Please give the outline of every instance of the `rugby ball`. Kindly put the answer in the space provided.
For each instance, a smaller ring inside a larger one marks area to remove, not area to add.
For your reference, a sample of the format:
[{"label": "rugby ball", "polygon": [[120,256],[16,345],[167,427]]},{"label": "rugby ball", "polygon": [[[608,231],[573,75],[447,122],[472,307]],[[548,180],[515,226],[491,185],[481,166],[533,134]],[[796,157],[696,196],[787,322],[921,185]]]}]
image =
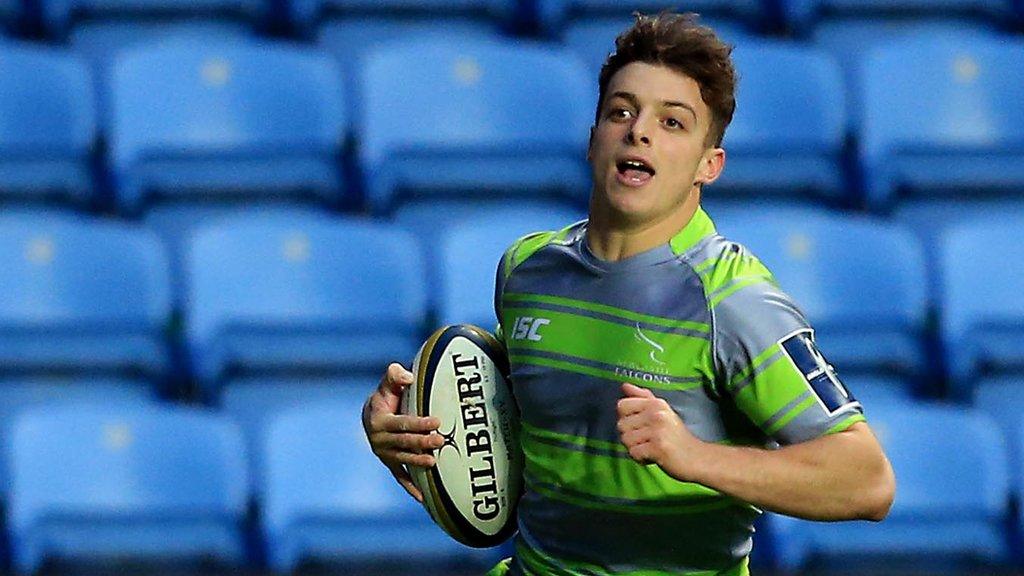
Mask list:
[{"label": "rugby ball", "polygon": [[498,545],[512,535],[516,526],[516,506],[521,493],[523,460],[518,438],[519,416],[509,383],[509,363],[505,349],[490,333],[474,325],[462,324],[443,327],[432,334],[419,350],[413,362],[414,383],[406,388],[402,401],[402,413],[436,417],[442,422],[438,431],[444,438],[444,446],[434,451],[436,465],[431,468],[410,466],[410,474],[424,497],[424,505],[434,521],[456,540],[469,546],[482,548]]}]

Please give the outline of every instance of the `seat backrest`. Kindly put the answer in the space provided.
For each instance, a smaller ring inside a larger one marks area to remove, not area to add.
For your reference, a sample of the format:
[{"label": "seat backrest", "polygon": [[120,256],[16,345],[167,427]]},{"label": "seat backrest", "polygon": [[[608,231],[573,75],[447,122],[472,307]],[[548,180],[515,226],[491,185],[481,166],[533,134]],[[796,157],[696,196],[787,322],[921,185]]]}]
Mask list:
[{"label": "seat backrest", "polygon": [[[365,56],[359,76],[362,93],[358,121],[360,161],[365,172],[374,173],[394,157],[505,158],[542,154],[552,158],[583,158],[588,131],[593,119],[595,95],[587,68],[568,50],[531,44],[495,41],[466,44],[434,38],[388,44]],[[370,203],[385,204],[389,198],[370,198]]]},{"label": "seat backrest", "polygon": [[241,20],[255,21],[266,16],[270,7],[269,0],[41,0],[40,5],[43,26],[49,34],[59,37],[63,36],[79,16],[97,16],[115,19],[129,17],[148,17],[174,15],[188,17],[205,17],[228,16]]},{"label": "seat backrest", "polygon": [[504,252],[516,240],[526,234],[538,231],[559,230],[579,219],[572,210],[517,209],[511,206],[504,210],[496,209],[486,214],[454,224],[443,232],[436,265],[439,269],[441,293],[438,300],[438,321],[443,324],[471,323],[492,331],[496,324],[494,302],[495,276],[498,264]]},{"label": "seat backrest", "polygon": [[740,78],[736,96],[738,104],[735,116],[726,133],[724,144],[731,155],[758,154],[785,154],[798,153],[838,156],[842,149],[846,123],[845,99],[840,69],[834,59],[826,53],[811,47],[778,42],[759,42],[751,41],[739,45],[734,52],[733,59]]},{"label": "seat backrest", "polygon": [[1024,154],[1024,100],[1018,97],[1024,89],[1024,42],[1010,38],[978,38],[967,40],[963,38],[919,40],[896,43],[867,52],[861,64],[863,96],[863,116],[860,131],[860,158],[868,185],[869,202],[883,203],[892,197],[894,183],[880,176],[890,173],[901,154],[917,153],[947,156],[948,179],[954,183],[963,178],[965,184],[972,184],[976,177],[973,172],[958,172],[958,164],[969,164],[972,156],[997,153]]},{"label": "seat backrest", "polygon": [[922,405],[918,400],[905,403],[874,407],[869,414],[871,425],[893,466],[900,488],[889,517],[925,522],[962,521],[977,519],[1001,522],[1007,510],[1009,493],[1009,477],[1006,441],[993,420],[980,411],[949,405]]},{"label": "seat backrest", "polygon": [[48,48],[33,47],[12,43],[0,43],[0,86],[5,86],[0,92],[0,155],[11,158],[37,159],[51,157],[64,158],[77,156],[84,160],[94,144],[98,132],[92,80],[87,66],[82,60],[66,52]]},{"label": "seat backrest", "polygon": [[225,416],[190,409],[126,404],[121,406],[73,405],[41,407],[21,415],[12,426],[10,447],[12,474],[10,521],[17,528],[24,529],[49,514],[78,515],[102,515],[117,511],[129,514],[161,514],[178,519],[190,517],[240,520],[244,515],[247,498],[245,450],[238,427]]},{"label": "seat backrest", "polygon": [[927,289],[925,265],[922,247],[912,234],[898,226],[868,218],[807,210],[792,212],[782,210],[778,215],[768,210],[743,216],[735,221],[720,217],[717,222],[727,237],[744,245],[770,269],[783,289],[793,297],[813,325],[856,331],[866,329],[918,334],[924,327],[927,310]]},{"label": "seat backrest", "polygon": [[[1012,332],[1024,338],[1024,244],[1019,237],[1024,223],[1024,215],[1014,214],[995,220],[975,221],[953,226],[940,238],[941,294],[941,332],[950,363],[949,369],[954,379],[962,379],[974,373],[975,351],[972,341],[990,330]],[[1024,350],[1018,355],[1024,364]]]},{"label": "seat backrest", "polygon": [[334,59],[313,50],[266,43],[230,40],[198,43],[187,37],[178,41],[168,40],[155,45],[126,51],[115,61],[111,74],[111,155],[115,170],[125,170],[133,164],[154,157],[187,158],[190,154],[198,157],[265,158],[280,155],[335,154],[340,152],[347,125],[340,70]]},{"label": "seat backrest", "polygon": [[1003,18],[1009,15],[1012,4],[1011,0],[782,0],[781,5],[785,20],[791,27],[801,30],[810,27],[821,15],[871,15],[880,17],[911,14],[921,16],[952,16],[972,14],[983,14],[990,17]]},{"label": "seat backrest", "polygon": [[319,327],[354,334],[417,334],[425,319],[426,297],[424,287],[416,281],[424,275],[421,255],[413,237],[396,226],[364,220],[306,216],[296,212],[224,218],[194,233],[185,261],[188,289],[187,336],[194,345],[208,343],[227,327],[259,326],[279,329]]},{"label": "seat backrest", "polygon": [[366,396],[363,390],[353,390],[350,397],[298,408],[281,414],[267,428],[263,444],[265,469],[264,522],[271,534],[279,534],[301,516],[355,521],[361,517],[387,523],[414,514],[418,517],[423,513],[397,484],[389,472],[370,451],[360,422],[361,408]]},{"label": "seat backrest", "polygon": [[44,329],[69,334],[77,332],[132,333],[147,332],[160,338],[170,317],[170,275],[163,247],[154,234],[140,226],[53,214],[35,213],[0,216],[0,294],[0,330]]},{"label": "seat backrest", "polygon": [[300,29],[308,29],[326,14],[339,14],[347,16],[409,15],[428,18],[440,16],[472,16],[490,18],[507,24],[516,16],[521,8],[517,0],[290,0],[291,19]]}]

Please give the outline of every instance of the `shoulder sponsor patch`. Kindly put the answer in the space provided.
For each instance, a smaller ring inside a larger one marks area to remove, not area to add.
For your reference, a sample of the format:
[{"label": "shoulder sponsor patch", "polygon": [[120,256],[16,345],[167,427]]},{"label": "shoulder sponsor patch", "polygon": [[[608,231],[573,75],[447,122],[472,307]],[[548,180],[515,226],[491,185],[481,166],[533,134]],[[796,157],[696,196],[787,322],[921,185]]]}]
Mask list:
[{"label": "shoulder sponsor patch", "polygon": [[840,381],[835,372],[833,366],[829,364],[815,344],[812,330],[804,329],[787,336],[779,341],[780,347],[807,382],[811,392],[830,417],[860,404]]}]

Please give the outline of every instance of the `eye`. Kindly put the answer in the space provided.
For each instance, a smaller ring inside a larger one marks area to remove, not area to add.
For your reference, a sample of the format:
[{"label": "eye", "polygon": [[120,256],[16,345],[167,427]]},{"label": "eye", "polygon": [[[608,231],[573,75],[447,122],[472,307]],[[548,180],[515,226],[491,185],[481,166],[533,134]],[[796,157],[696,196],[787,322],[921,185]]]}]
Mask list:
[{"label": "eye", "polygon": [[613,108],[608,112],[607,117],[611,119],[627,119],[633,116],[632,111],[624,108]]},{"label": "eye", "polygon": [[664,122],[667,127],[674,129],[682,129],[686,127],[683,124],[675,118],[669,117]]}]

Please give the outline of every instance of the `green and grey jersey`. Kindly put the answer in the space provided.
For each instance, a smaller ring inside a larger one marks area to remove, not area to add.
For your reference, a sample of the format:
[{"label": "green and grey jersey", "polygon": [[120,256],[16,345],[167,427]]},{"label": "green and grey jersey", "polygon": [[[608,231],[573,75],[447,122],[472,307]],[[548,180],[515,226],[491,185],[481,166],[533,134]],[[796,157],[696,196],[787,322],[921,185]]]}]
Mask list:
[{"label": "green and grey jersey", "polygon": [[601,261],[588,250],[585,220],[559,231],[531,234],[513,243],[499,263],[495,299],[500,334],[510,353],[514,393],[521,412],[525,491],[519,506],[519,531],[512,574],[673,574],[702,575],[743,573],[758,509],[702,485],[677,481],[655,465],[641,465],[630,459],[617,431],[616,403],[621,397],[621,381],[646,387],[669,403],[694,434],[706,442],[748,446],[789,445],[846,429],[863,418],[861,406],[844,387],[817,348],[810,325],[763,264],[743,247],[718,235],[707,214],[699,209],[686,227],[666,244],[618,262]]}]

